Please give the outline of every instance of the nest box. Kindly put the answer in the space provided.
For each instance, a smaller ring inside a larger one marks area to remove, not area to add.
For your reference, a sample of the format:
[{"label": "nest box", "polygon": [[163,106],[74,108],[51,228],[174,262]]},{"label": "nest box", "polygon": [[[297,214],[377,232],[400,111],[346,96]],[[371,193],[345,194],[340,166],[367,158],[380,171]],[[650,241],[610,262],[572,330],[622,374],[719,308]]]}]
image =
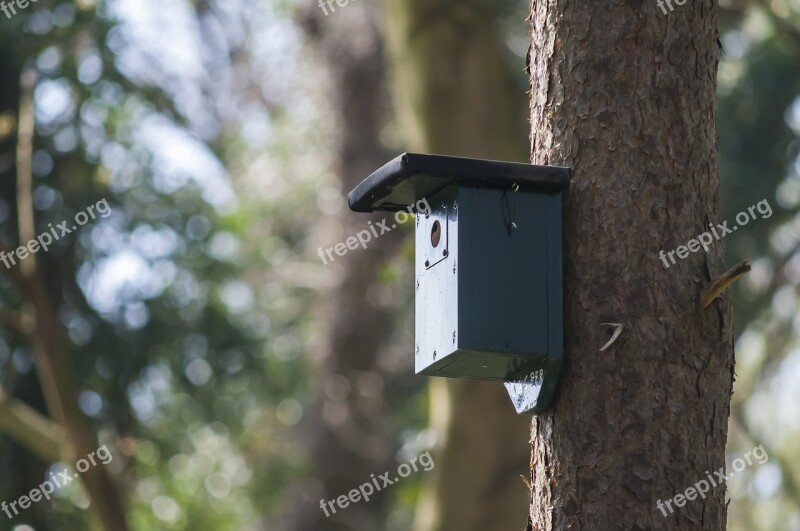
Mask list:
[{"label": "nest box", "polygon": [[392,160],[365,179],[347,196],[351,210],[360,212],[408,210],[409,206],[427,204],[427,211],[416,210],[415,305],[415,366],[417,374],[446,377],[504,381],[517,411],[540,411],[548,406],[554,392],[563,356],[562,249],[562,191],[569,187],[570,169],[565,168],[422,154],[406,153]]}]

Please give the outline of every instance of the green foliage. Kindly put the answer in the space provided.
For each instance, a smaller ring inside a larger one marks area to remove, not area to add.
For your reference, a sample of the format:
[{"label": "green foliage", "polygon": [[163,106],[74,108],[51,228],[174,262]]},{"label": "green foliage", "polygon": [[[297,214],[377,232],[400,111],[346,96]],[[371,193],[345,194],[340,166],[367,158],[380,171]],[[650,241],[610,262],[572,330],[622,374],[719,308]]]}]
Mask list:
[{"label": "green foliage", "polygon": [[[193,11],[172,13],[177,24],[197,25],[195,37],[206,42],[193,51],[217,67],[198,78],[189,65],[167,65],[137,47],[135,31],[117,14],[122,2],[113,2],[58,18],[72,4],[43,2],[0,27],[3,81],[0,85],[0,112],[13,118],[19,110],[19,79],[23,65],[34,65],[40,75],[36,91],[37,121],[34,163],[37,234],[104,198],[113,212],[83,227],[37,258],[61,314],[63,333],[68,342],[71,369],[80,389],[80,405],[114,453],[113,469],[122,479],[134,529],[190,528],[223,529],[250,527],[279,509],[284,488],[303,466],[290,430],[302,416],[308,371],[303,355],[307,347],[312,288],[279,278],[287,263],[299,261],[314,220],[299,207],[310,203],[321,175],[283,183],[288,200],[247,196],[248,184],[229,180],[227,153],[253,158],[252,148],[233,125],[254,126],[234,108],[213,105],[226,88],[215,85],[214,75],[231,75],[236,67],[229,56],[242,50],[237,28],[255,31],[249,8],[211,10],[203,3]],[[17,337],[4,333],[0,338],[0,383],[15,396],[46,412],[29,348]],[[55,503],[39,503],[13,521],[40,529],[87,529],[86,494],[76,485],[59,491]],[[11,501],[41,482],[48,467],[4,435],[0,440],[0,499]],[[0,239],[17,245],[13,164],[3,164],[0,185]],[[271,105],[262,96],[234,93],[241,103],[268,120]],[[19,308],[21,299],[3,276],[0,291],[5,308]],[[15,143],[12,131],[2,139],[0,155],[13,159]],[[229,32],[221,39],[206,39],[217,31]],[[277,18],[265,24],[286,24]],[[245,193],[238,200],[233,188]]]}]

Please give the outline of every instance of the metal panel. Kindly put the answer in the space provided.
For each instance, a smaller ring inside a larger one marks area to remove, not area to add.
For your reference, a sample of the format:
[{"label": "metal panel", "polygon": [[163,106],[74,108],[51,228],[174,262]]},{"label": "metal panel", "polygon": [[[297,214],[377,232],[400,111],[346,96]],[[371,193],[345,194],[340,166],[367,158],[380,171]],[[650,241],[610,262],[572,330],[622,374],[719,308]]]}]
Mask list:
[{"label": "metal panel", "polygon": [[[502,353],[525,358],[542,358],[547,356],[548,340],[547,317],[548,285],[547,207],[553,196],[529,193],[475,188],[462,188],[459,192],[461,207],[459,230],[460,246],[458,253],[462,260],[462,273],[459,278],[460,324],[465,333],[460,338],[459,347],[471,350]],[[511,222],[517,227],[509,233],[508,226]]]},{"label": "metal panel", "polygon": [[[427,199],[432,211],[428,216],[417,215],[415,250],[415,283],[416,287],[415,308],[415,368],[417,373],[433,374],[453,361],[451,355],[456,349],[458,304],[456,267],[457,232],[454,228],[458,224],[455,196],[456,188],[452,186]],[[431,239],[432,228],[437,221],[444,230],[443,239],[436,248],[432,246]]]},{"label": "metal panel", "polygon": [[546,225],[548,253],[548,295],[547,299],[548,355],[545,362],[535,364],[504,384],[518,413],[529,412],[538,413],[547,408],[553,400],[563,359],[563,274],[562,197],[560,193],[547,206]]},{"label": "metal panel", "polygon": [[[559,286],[548,286],[548,282],[555,279],[550,273],[548,261],[555,250],[560,258],[560,247],[553,248],[550,243],[561,236],[549,234],[555,220],[548,220],[560,203],[560,196],[508,191],[505,195],[499,190],[465,187],[449,188],[428,198],[432,211],[428,217],[418,216],[416,247],[416,334],[415,365],[418,373],[461,378],[509,379],[548,359],[549,337],[549,296]],[[437,248],[432,245],[431,232],[437,221],[444,232]],[[507,226],[512,221],[517,229],[509,234]],[[440,250],[444,244],[448,253]]]}]

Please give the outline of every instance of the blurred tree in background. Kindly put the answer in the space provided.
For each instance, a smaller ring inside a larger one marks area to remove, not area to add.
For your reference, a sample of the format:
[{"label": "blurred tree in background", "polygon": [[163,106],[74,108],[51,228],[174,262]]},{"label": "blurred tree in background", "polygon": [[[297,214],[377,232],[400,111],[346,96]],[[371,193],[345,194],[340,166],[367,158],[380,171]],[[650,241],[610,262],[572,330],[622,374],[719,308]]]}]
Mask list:
[{"label": "blurred tree in background", "polygon": [[[315,202],[324,171],[324,152],[313,157],[296,156],[299,143],[320,143],[318,127],[298,127],[302,119],[322,120],[312,104],[288,98],[307,75],[287,68],[302,50],[285,5],[253,7],[244,2],[159,5],[154,2],[42,3],[2,24],[3,102],[2,241],[20,246],[15,155],[28,109],[18,88],[24,72],[35,72],[37,81],[31,92],[37,122],[30,162],[33,179],[30,191],[38,234],[104,197],[113,211],[37,255],[40,285],[57,314],[55,322],[36,322],[30,336],[61,344],[70,363],[57,378],[77,383],[73,404],[89,418],[99,441],[113,450],[114,462],[105,469],[116,477],[131,528],[243,528],[256,525],[279,507],[285,484],[304,469],[288,430],[302,417],[307,371],[303,354],[309,341],[313,270],[294,270],[315,221],[304,212]],[[0,344],[3,392],[56,419],[33,342],[9,333]],[[11,501],[42,482],[48,471],[62,468],[32,454],[9,423],[4,422],[0,498]],[[76,482],[57,492],[54,504],[38,503],[13,520],[40,529],[83,529],[90,520],[76,509],[103,503]],[[3,277],[3,315],[24,317],[26,296]],[[279,193],[289,185],[294,193],[270,202],[264,189]],[[70,464],[85,452],[65,448],[63,461]],[[272,156],[266,161],[259,155],[268,148]],[[291,184],[279,175],[296,175]]]},{"label": "blurred tree in background", "polygon": [[738,334],[736,377],[731,412],[731,434],[728,452],[733,458],[762,443],[770,460],[758,468],[747,468],[728,484],[732,500],[729,511],[729,527],[733,530],[800,530],[800,465],[793,459],[800,450],[797,436],[800,431],[800,350],[800,314],[797,303],[797,290],[800,277],[800,8],[796,2],[756,0],[731,6],[727,27],[723,27],[722,45],[725,51],[720,65],[718,123],[724,219],[734,219],[736,214],[766,198],[774,213],[726,239],[726,261],[731,265],[742,259],[750,260],[754,269],[734,290],[734,323]]},{"label": "blurred tree in background", "polygon": [[[528,163],[527,82],[523,67],[526,48],[524,2],[488,0],[453,2],[442,0],[386,0],[386,30],[391,70],[392,90],[402,131],[410,151]],[[429,476],[418,505],[414,528],[418,531],[478,531],[488,529],[521,529],[525,527],[528,492],[521,478],[529,474],[529,418],[515,414],[505,388],[498,382],[433,378],[430,385],[430,421],[438,442],[437,467]]]},{"label": "blurred tree in background", "polygon": [[[428,428],[426,379],[412,376],[412,249],[405,229],[325,265],[316,254],[364,227],[367,219],[347,212],[344,193],[370,170],[406,147],[440,149],[415,137],[408,119],[428,116],[448,95],[436,95],[427,111],[390,101],[389,91],[403,88],[403,78],[387,78],[384,42],[404,21],[382,16],[383,2],[358,1],[324,15],[316,5],[282,1],[39,0],[9,20],[0,13],[0,242],[11,248],[105,199],[112,210],[35,255],[35,276],[23,265],[0,271],[0,501],[12,502],[82,456],[87,443],[109,446],[114,461],[101,469],[115,489],[92,488],[76,481],[9,520],[0,512],[0,529],[89,529],[91,505],[112,516],[117,500],[131,529],[303,529],[408,529],[412,526],[422,473],[386,490],[384,499],[349,507],[337,521],[320,518],[319,498],[330,499],[430,447],[439,455],[464,442]],[[730,529],[800,529],[800,467],[794,462],[800,418],[797,286],[800,281],[800,4],[786,0],[725,2],[718,114],[725,220],[766,197],[775,213],[726,238],[727,263],[750,259],[754,269],[734,290],[738,361],[729,452],[732,458],[762,443],[771,457],[765,465],[749,468],[731,481]],[[485,23],[497,32],[497,57],[524,80],[527,2],[486,6]],[[421,20],[473,21],[458,9],[443,9]],[[478,474],[492,461],[488,456],[454,464]],[[440,490],[436,502],[456,507],[464,501]],[[496,453],[506,452],[511,442],[498,439]],[[52,359],[64,364],[63,371],[46,370]],[[521,484],[515,469],[504,480]]]}]

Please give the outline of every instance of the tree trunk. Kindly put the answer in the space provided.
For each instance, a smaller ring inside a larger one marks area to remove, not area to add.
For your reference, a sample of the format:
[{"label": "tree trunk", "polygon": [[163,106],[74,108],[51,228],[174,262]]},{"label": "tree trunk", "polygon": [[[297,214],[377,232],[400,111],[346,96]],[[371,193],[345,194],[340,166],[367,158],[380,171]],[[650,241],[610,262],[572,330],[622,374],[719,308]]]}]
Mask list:
[{"label": "tree trunk", "polygon": [[[734,364],[729,300],[719,299],[704,311],[698,308],[699,293],[724,269],[719,241],[708,253],[696,252],[665,269],[658,251],[669,251],[704,232],[719,220],[718,175],[716,160],[715,97],[717,62],[717,1],[699,0],[663,12],[656,2],[532,0],[531,73],[531,162],[574,167],[574,178],[564,204],[565,363],[553,411],[535,417],[532,429],[532,529],[724,529],[726,517],[723,484],[671,511],[657,507],[723,467]],[[598,351],[612,333],[603,323],[621,323],[626,327],[615,343],[602,353]]]},{"label": "tree trunk", "polygon": [[[499,4],[432,0],[388,0],[386,26],[393,78],[394,100],[409,150],[431,153],[506,160],[526,161],[527,156],[524,86],[514,80],[513,67],[497,30]],[[499,383],[431,378],[431,423],[437,434],[436,469],[428,476],[429,482],[421,497],[415,523],[416,531],[483,531],[491,529],[514,530],[524,528],[527,491],[519,475],[525,473],[529,452],[527,437],[531,417],[517,415],[503,386]]]}]

